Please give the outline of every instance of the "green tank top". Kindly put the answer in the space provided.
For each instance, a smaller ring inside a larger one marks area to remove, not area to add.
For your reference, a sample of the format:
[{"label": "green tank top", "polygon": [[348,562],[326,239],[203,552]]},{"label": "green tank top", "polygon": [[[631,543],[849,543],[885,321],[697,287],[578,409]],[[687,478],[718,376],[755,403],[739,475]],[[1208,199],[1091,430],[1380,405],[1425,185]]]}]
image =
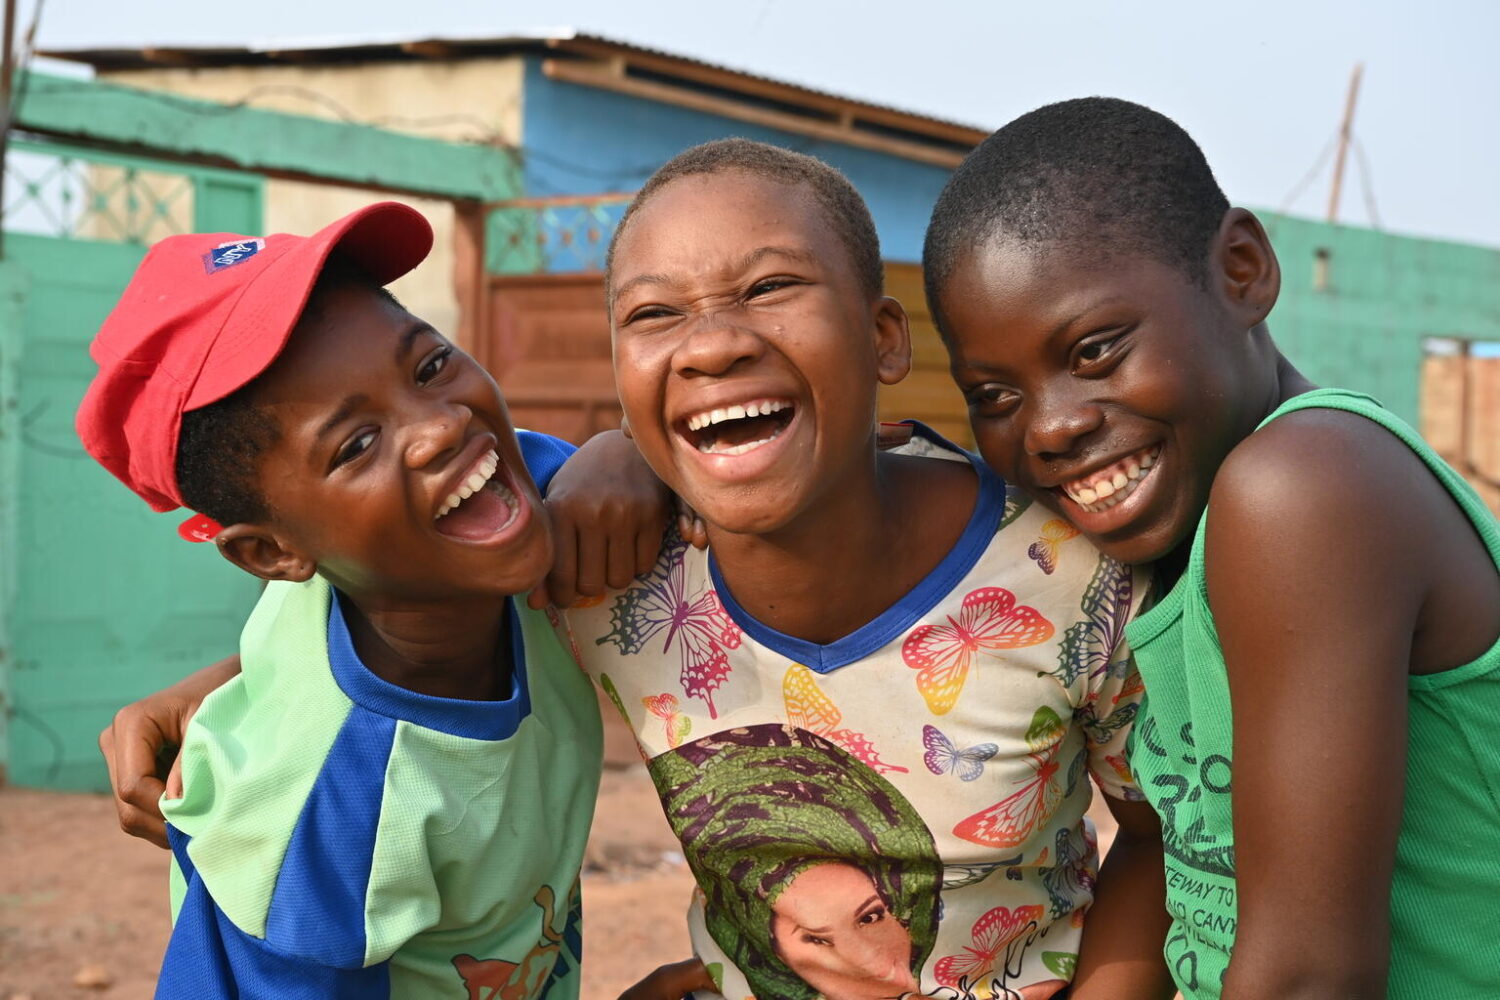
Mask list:
[{"label": "green tank top", "polygon": [[[1500,998],[1500,738],[1500,645],[1499,641],[1477,660],[1445,672],[1409,678],[1409,744],[1405,798],[1391,893],[1389,998]],[[1162,820],[1166,853],[1167,901],[1173,920],[1164,952],[1177,983],[1187,1000],[1217,999],[1237,931],[1236,888],[1231,801],[1233,731],[1226,669],[1208,599],[1204,569],[1204,522],[1200,520],[1184,575],[1161,602],[1126,628],[1147,692],[1130,742],[1130,764],[1139,784]],[[1470,519],[1496,563],[1500,566],[1500,525],[1469,485],[1408,426],[1366,395],[1322,388],[1288,400],[1260,425],[1300,409],[1331,408],[1358,414],[1386,428],[1420,456]]]}]

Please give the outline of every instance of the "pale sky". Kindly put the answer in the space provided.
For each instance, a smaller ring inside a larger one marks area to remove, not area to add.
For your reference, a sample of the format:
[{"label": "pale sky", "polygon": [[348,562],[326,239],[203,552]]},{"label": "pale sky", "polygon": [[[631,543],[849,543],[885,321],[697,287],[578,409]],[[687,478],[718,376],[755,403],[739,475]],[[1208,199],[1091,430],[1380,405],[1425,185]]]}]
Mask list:
[{"label": "pale sky", "polygon": [[[1321,218],[1327,207],[1332,157],[1303,185],[1337,129],[1353,64],[1366,64],[1354,129],[1362,151],[1350,153],[1340,220],[1371,225],[1370,204],[1385,230],[1500,246],[1500,198],[1496,191],[1500,112],[1500,4],[1491,0],[1264,0],[1250,5],[1197,0],[1053,0],[1049,2],[750,0],[732,4],[670,1],[556,0],[530,4],[472,0],[157,0],[46,0],[38,38],[41,47],[132,47],[148,44],[249,44],[493,34],[542,27],[566,26],[860,98],[992,128],[1044,102],[1100,93],[1137,100],[1173,116],[1199,140],[1232,202]],[[37,0],[20,0],[23,31]]]}]

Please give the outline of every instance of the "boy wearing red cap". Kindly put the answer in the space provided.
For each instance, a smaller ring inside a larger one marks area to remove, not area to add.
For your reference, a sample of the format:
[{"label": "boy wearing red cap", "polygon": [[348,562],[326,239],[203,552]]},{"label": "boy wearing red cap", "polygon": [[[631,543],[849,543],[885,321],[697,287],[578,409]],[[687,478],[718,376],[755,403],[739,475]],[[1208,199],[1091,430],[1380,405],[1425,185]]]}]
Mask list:
[{"label": "boy wearing red cap", "polygon": [[92,346],[100,371],[78,412],[78,431],[90,453],[156,509],[193,508],[184,536],[215,541],[226,559],[270,582],[242,635],[243,674],[204,702],[184,740],[182,797],[162,800],[174,857],[174,926],[156,995],[304,997],[572,997],[578,994],[578,875],[598,781],[601,739],[594,695],[544,615],[508,598],[536,587],[553,563],[553,542],[538,492],[573,449],[558,440],[513,429],[496,383],[482,369],[382,288],[426,256],[432,232],[417,212],[389,202],[356,212],[310,237],[202,235],[169,238],[151,250]]}]

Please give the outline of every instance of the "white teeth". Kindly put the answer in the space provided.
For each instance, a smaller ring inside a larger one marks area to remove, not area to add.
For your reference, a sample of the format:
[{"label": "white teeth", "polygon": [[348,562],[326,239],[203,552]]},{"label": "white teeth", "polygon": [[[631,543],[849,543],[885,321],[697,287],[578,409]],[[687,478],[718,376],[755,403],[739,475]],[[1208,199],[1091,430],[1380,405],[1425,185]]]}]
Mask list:
[{"label": "white teeth", "polygon": [[699,450],[705,454],[733,456],[743,454],[767,443],[774,439],[778,435],[774,434],[772,436],[759,440],[721,449],[715,448],[710,444],[705,442],[698,445]]},{"label": "white teeth", "polygon": [[479,460],[470,476],[457,487],[456,491],[448,496],[435,516],[435,520],[444,516],[484,486],[494,474],[499,466],[498,454],[491,450]]},{"label": "white teeth", "polygon": [[1085,485],[1080,485],[1086,480],[1077,480],[1070,484],[1064,484],[1063,489],[1070,497],[1087,511],[1092,512],[1109,509],[1133,493],[1138,483],[1156,463],[1158,452],[1154,449],[1144,454],[1130,456],[1103,472],[1091,474],[1092,481]]},{"label": "white teeth", "polygon": [[779,400],[760,400],[713,409],[690,415],[687,419],[687,427],[693,432],[732,419],[742,419],[747,417],[768,416],[787,408],[792,405],[789,401]]}]

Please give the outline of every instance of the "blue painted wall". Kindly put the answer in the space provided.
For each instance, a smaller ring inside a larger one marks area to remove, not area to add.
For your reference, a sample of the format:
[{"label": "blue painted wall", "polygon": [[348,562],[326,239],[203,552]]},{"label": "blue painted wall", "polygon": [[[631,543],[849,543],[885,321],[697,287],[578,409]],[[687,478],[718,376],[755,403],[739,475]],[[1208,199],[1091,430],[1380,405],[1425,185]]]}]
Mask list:
[{"label": "blue painted wall", "polygon": [[540,58],[528,57],[524,84],[522,141],[528,153],[524,176],[525,192],[533,197],[636,190],[660,164],[689,146],[723,137],[738,136],[769,142],[816,156],[843,170],[868,202],[881,239],[885,260],[918,262],[929,212],[951,171],[946,169],[833,142],[824,141],[622,94],[548,79],[542,72]]}]

